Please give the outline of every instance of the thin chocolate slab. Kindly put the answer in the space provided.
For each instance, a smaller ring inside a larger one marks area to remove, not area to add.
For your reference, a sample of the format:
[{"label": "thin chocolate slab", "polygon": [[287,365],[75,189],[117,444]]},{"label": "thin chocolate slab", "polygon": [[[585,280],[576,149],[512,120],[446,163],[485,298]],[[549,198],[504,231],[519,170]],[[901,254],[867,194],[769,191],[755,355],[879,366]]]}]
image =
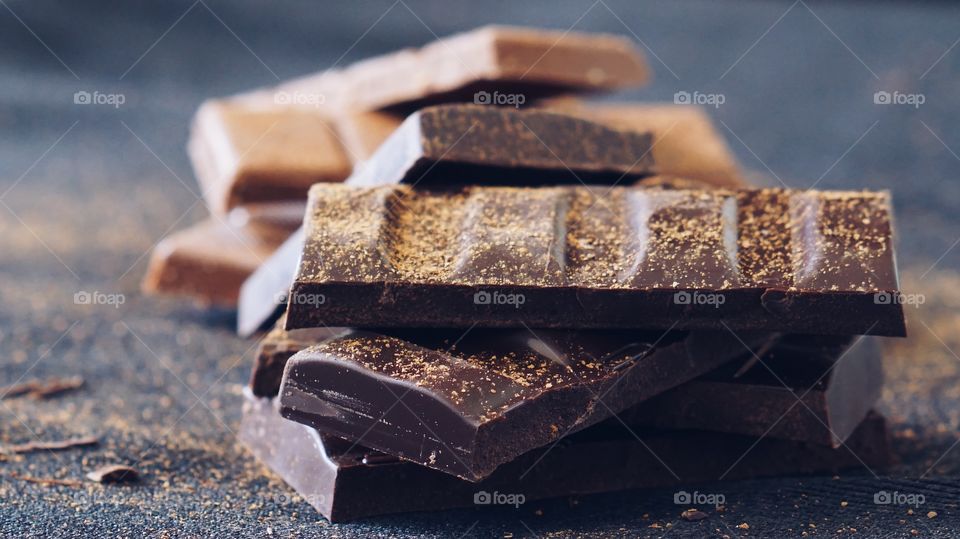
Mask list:
[{"label": "thin chocolate slab", "polygon": [[347,182],[352,185],[365,186],[410,183],[423,186],[473,183],[506,185],[580,183],[623,183],[651,174],[653,161],[650,134],[613,129],[569,115],[537,109],[526,110],[478,105],[459,104],[428,107],[409,116],[366,163],[352,174]]},{"label": "thin chocolate slab", "polygon": [[278,394],[285,365],[290,357],[309,346],[322,343],[330,339],[347,334],[350,330],[343,328],[313,328],[289,331],[283,330],[281,326],[277,326],[266,335],[260,343],[256,352],[254,369],[251,374],[249,386],[254,395],[258,397],[272,397]]},{"label": "thin chocolate slab", "polygon": [[573,100],[557,101],[546,104],[549,109],[579,116],[610,127],[638,132],[651,132],[653,136],[653,148],[652,152],[656,170],[661,174],[701,180],[716,186],[732,188],[747,187],[735,157],[705,110],[698,106],[661,103],[585,103]]},{"label": "thin chocolate slab", "polygon": [[[474,481],[484,478],[498,466],[522,454],[605,419],[634,404],[690,380],[730,360],[751,354],[742,341],[729,332],[654,333],[597,331],[579,332],[475,329],[471,331],[412,330],[386,334],[356,330],[299,352],[287,361],[279,396],[283,416],[398,457]],[[746,335],[750,344],[766,343],[768,336]]]},{"label": "thin chocolate slab", "polygon": [[714,372],[670,390],[619,415],[628,424],[662,428],[706,430],[801,441],[838,447],[844,443],[880,398],[883,382],[880,347],[875,338],[863,337],[857,339],[835,338],[818,347],[810,336],[792,336],[777,343],[761,360],[738,378],[737,372],[743,366],[735,362],[721,367]]},{"label": "thin chocolate slab", "polygon": [[417,49],[405,49],[361,61],[341,70],[331,70],[284,83],[271,91],[281,96],[298,96],[329,110],[376,110],[388,108],[410,112],[429,104],[448,102],[475,102],[511,105],[529,103],[540,97],[611,90],[642,85],[649,79],[649,71],[644,56],[628,38],[614,35],[503,26],[485,26],[471,31],[446,37]]},{"label": "thin chocolate slab", "polygon": [[191,297],[201,305],[236,306],[240,288],[249,275],[260,266],[291,232],[291,224],[287,219],[291,209],[285,205],[272,212],[266,205],[224,217],[211,218],[163,239],[153,250],[142,285],[143,291],[150,294],[183,295]]},{"label": "thin chocolate slab", "polygon": [[243,337],[248,337],[274,321],[279,316],[286,304],[304,243],[304,230],[300,228],[294,232],[246,278],[239,290],[237,325],[237,333]]},{"label": "thin chocolate slab", "polygon": [[319,113],[295,108],[213,99],[203,104],[195,116],[188,145],[188,151],[210,212],[221,216],[232,208],[245,204],[303,199],[310,185],[319,182],[341,182],[351,173],[351,164],[327,118]]},{"label": "thin chocolate slab", "polygon": [[[617,423],[599,425],[572,435],[550,449],[536,449],[505,465],[481,483],[473,483],[325,435],[312,428],[282,418],[270,399],[255,398],[247,391],[238,438],[258,459],[284,480],[329,521],[337,522],[392,513],[439,510],[460,507],[480,507],[494,493],[522,495],[525,501],[642,488],[675,487],[690,491],[699,483],[771,476],[834,473],[844,469],[883,469],[892,460],[884,419],[872,413],[848,440],[846,446],[840,449],[780,440],[704,432],[637,431],[639,440]],[[705,448],[709,448],[709,458],[704,458]]]},{"label": "thin chocolate slab", "polygon": [[572,186],[543,188],[473,187],[429,190],[402,185],[371,188],[316,184],[311,190],[305,222],[306,243],[291,293],[324,298],[323,303],[288,305],[287,329],[320,326],[384,327],[496,327],[732,329],[799,333],[905,335],[905,323],[898,297],[898,280],[892,238],[890,198],[887,192],[836,192],[771,189],[697,190]]}]

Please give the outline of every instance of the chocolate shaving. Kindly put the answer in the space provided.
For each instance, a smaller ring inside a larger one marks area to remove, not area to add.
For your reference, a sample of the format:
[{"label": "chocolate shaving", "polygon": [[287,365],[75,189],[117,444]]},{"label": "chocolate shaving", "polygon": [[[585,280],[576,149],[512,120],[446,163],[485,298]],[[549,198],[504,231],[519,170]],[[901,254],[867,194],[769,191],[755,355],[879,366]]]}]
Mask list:
[{"label": "chocolate shaving", "polygon": [[122,465],[108,465],[85,474],[87,478],[93,481],[105,483],[136,482],[139,478],[139,472],[134,468]]},{"label": "chocolate shaving", "polygon": [[71,377],[69,378],[54,378],[47,381],[33,380],[26,382],[16,384],[0,389],[0,399],[6,399],[26,395],[36,399],[43,399],[52,397],[62,393],[75,390],[81,388],[85,383],[84,379],[80,377]]},{"label": "chocolate shaving", "polygon": [[33,483],[50,486],[68,486],[75,487],[82,486],[82,482],[76,480],[49,478],[43,478],[21,475],[12,472],[7,474],[11,478]]},{"label": "chocolate shaving", "polygon": [[681,513],[681,518],[682,518],[688,521],[697,521],[702,520],[708,518],[708,514],[702,511],[695,509],[687,509]]},{"label": "chocolate shaving", "polygon": [[0,446],[0,451],[6,453],[21,454],[42,451],[57,451],[80,447],[92,446],[98,444],[98,437],[81,437],[62,440],[46,441],[32,441],[24,444],[7,446]]}]

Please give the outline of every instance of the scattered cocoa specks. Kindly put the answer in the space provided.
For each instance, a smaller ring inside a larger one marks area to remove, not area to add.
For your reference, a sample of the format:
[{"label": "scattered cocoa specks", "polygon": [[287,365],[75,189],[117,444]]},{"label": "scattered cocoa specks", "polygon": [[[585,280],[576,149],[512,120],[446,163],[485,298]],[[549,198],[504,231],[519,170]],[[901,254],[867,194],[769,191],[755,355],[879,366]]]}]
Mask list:
[{"label": "scattered cocoa specks", "polygon": [[935,511],[929,511],[926,516],[931,519],[936,518],[938,515],[939,514]]},{"label": "scattered cocoa specks", "polygon": [[77,390],[85,385],[84,379],[80,377],[72,377],[68,378],[53,378],[45,381],[39,380],[33,380],[8,386],[4,388],[0,388],[0,399],[12,398],[22,396],[28,396],[35,399],[44,399],[53,397],[69,391]]},{"label": "scattered cocoa specks", "polygon": [[139,480],[139,472],[134,468],[123,465],[109,465],[97,469],[86,474],[87,478],[93,481],[101,483],[111,483],[134,482]]},{"label": "scattered cocoa specks", "polygon": [[13,454],[22,454],[40,451],[58,451],[67,449],[97,445],[99,441],[97,437],[89,436],[91,437],[81,437],[62,440],[46,441],[32,441],[24,444],[8,446],[0,446],[0,451]]},{"label": "scattered cocoa specks", "polygon": [[681,518],[682,518],[688,521],[697,521],[702,520],[708,518],[708,514],[702,511],[695,509],[690,509],[684,510],[681,514]]},{"label": "scattered cocoa specks", "polygon": [[746,530],[750,529],[750,527],[745,521],[737,526],[737,528],[741,529]]},{"label": "scattered cocoa specks", "polygon": [[49,478],[41,478],[32,476],[22,475],[13,472],[9,472],[6,476],[19,480],[47,486],[66,486],[77,487],[82,486],[82,482],[76,480]]}]

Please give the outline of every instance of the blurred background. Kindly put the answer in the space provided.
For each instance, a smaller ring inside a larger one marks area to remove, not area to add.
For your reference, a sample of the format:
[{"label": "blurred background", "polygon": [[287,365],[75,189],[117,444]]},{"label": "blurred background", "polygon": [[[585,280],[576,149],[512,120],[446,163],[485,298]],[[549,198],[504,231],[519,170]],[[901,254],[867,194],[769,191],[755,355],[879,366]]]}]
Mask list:
[{"label": "blurred background", "polygon": [[[146,516],[135,517],[107,503],[131,522],[174,528],[180,523],[164,506],[220,515],[219,526],[263,532],[264,525],[296,527],[272,495],[253,499],[260,507],[242,514],[214,503],[235,495],[247,506],[251,492],[287,492],[234,445],[232,431],[239,414],[239,392],[247,373],[251,343],[232,336],[232,313],[202,312],[183,301],[143,299],[138,290],[150,249],[165,235],[199,220],[206,214],[184,150],[191,116],[204,99],[252,89],[490,23],[618,33],[634,39],[647,54],[656,79],[647,88],[607,98],[672,102],[677,92],[721,94],[724,103],[708,109],[743,166],[756,182],[805,188],[891,189],[898,221],[899,260],[906,290],[924,293],[928,304],[911,312],[911,340],[893,345],[883,409],[893,420],[909,478],[952,473],[960,463],[952,456],[958,423],[959,350],[960,247],[960,5],[949,2],[682,1],[580,0],[466,2],[457,0],[311,1],[194,0],[61,2],[0,0],[0,331],[1,382],[67,371],[82,373],[91,384],[87,394],[47,408],[3,406],[2,436],[9,439],[56,431],[64,414],[103,434],[122,457],[141,460],[157,485],[172,481],[174,489],[158,499],[145,492]],[[26,490],[15,514],[5,511],[0,523],[34,533],[74,522],[76,514],[43,501],[47,493]],[[580,526],[581,531],[641,516],[626,516],[609,497],[590,514],[595,523],[544,521],[539,532]],[[125,305],[91,312],[71,301],[77,289],[125,293]],[[794,505],[761,490],[742,494],[756,521],[775,519],[760,508]],[[77,92],[121,95],[122,103],[75,103]],[[437,518],[419,517],[418,530],[446,534]],[[67,474],[73,464],[52,460],[41,465]],[[300,504],[312,525],[321,520]],[[119,529],[95,521],[90,529]],[[0,478],[0,489],[21,488]],[[182,480],[194,490],[176,490]],[[97,513],[84,503],[81,513]]]}]

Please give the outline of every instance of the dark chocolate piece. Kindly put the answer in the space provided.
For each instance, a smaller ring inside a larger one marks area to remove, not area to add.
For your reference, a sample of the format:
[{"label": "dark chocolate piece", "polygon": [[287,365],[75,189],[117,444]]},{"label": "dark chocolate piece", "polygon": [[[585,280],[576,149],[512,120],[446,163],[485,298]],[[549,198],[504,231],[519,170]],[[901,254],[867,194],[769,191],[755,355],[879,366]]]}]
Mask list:
[{"label": "dark chocolate piece", "polygon": [[818,354],[810,336],[793,336],[777,343],[762,359],[743,375],[736,377],[740,365],[735,362],[724,366],[709,374],[670,390],[618,415],[629,424],[663,428],[707,430],[801,441],[840,447],[880,398],[883,380],[880,348],[875,338],[834,338],[835,344],[823,346]]},{"label": "dark chocolate piece", "polygon": [[255,363],[249,385],[254,395],[260,397],[272,397],[278,394],[285,365],[291,356],[310,346],[321,343],[329,339],[343,335],[350,331],[343,328],[314,328],[286,331],[280,324],[267,334],[260,343],[255,358]]},{"label": "dark chocolate piece", "polygon": [[738,190],[675,190],[634,187],[470,187],[425,191],[402,185],[371,188],[317,184],[311,190],[306,219],[306,245],[291,292],[325,301],[288,306],[287,328],[322,326],[387,327],[491,327],[732,329],[800,333],[906,335],[892,239],[888,192],[825,192],[772,189]]},{"label": "dark chocolate piece", "polygon": [[[641,488],[676,487],[688,490],[700,483],[771,476],[835,473],[842,469],[868,467],[877,471],[891,463],[891,454],[883,417],[872,413],[848,440],[845,447],[838,449],[789,441],[693,431],[638,431],[639,440],[619,424],[606,423],[574,434],[552,447],[533,450],[500,468],[481,483],[472,483],[325,435],[309,427],[282,418],[270,400],[255,398],[247,391],[239,438],[260,461],[280,476],[327,519],[337,522],[384,514],[478,506],[492,502],[493,493],[523,495],[524,501]],[[709,458],[704,457],[705,448],[709,448]]]},{"label": "dark chocolate piece", "polygon": [[[388,335],[356,330],[301,351],[287,361],[279,396],[282,414],[288,418],[402,458],[476,482],[489,474],[498,466],[522,454],[605,419],[626,408],[705,373],[729,360],[751,354],[742,341],[730,332],[655,333],[602,331],[577,332],[475,329],[471,331],[412,330]],[[770,336],[745,336],[750,344],[766,343]]]},{"label": "dark chocolate piece", "polygon": [[422,186],[472,183],[509,185],[578,183],[623,183],[652,173],[651,134],[617,130],[572,116],[538,109],[524,110],[510,108],[460,104],[439,106],[423,109],[409,116],[366,163],[355,171],[347,181],[350,185],[366,186],[410,183]]},{"label": "dark chocolate piece", "polygon": [[292,234],[262,263],[246,278],[239,291],[237,331],[240,336],[247,337],[276,320],[285,307],[300,256],[304,243],[304,233],[302,227]]}]

